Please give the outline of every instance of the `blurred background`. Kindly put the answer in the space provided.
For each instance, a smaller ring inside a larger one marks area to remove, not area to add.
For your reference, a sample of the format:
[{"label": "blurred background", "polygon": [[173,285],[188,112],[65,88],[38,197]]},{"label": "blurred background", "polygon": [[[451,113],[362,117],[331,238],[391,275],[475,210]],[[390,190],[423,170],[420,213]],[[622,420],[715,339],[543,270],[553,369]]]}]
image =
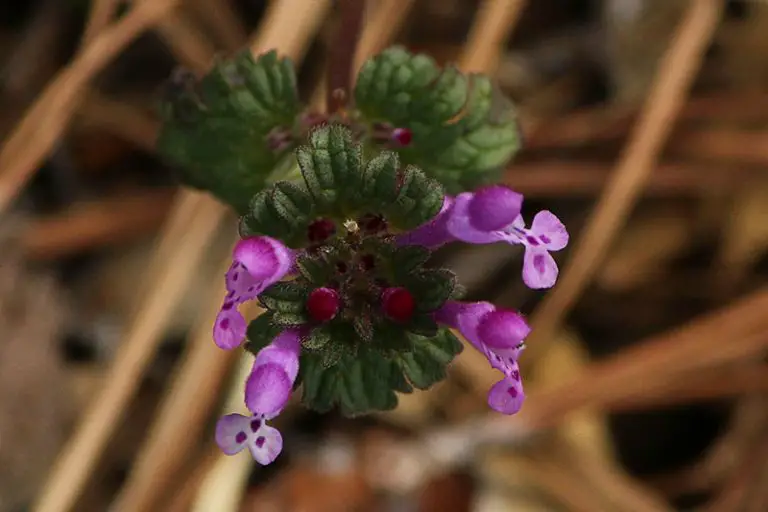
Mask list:
[{"label": "blurred background", "polygon": [[526,143],[504,174],[504,181],[526,195],[525,210],[552,209],[569,227],[572,245],[556,255],[562,271],[558,286],[545,293],[525,289],[520,280],[521,252],[504,245],[450,249],[440,255],[469,288],[469,300],[488,300],[529,313],[536,329],[521,363],[528,399],[520,415],[510,418],[489,415],[484,397],[494,372],[469,349],[456,360],[446,381],[430,390],[403,397],[397,410],[353,420],[291,408],[279,419],[287,448],[273,466],[256,468],[245,454],[223,457],[213,444],[211,428],[219,414],[240,409],[245,361],[214,348],[210,327],[223,293],[222,273],[236,232],[234,215],[204,194],[177,188],[174,173],[152,149],[159,126],[156,110],[161,86],[179,64],[202,74],[214,59],[248,46],[256,53],[275,47],[297,63],[302,97],[322,98],[321,82],[339,12],[329,0],[7,0],[0,2],[0,239],[0,512],[181,511],[456,511],[767,511],[768,502],[768,174],[768,2],[750,0],[370,0],[357,60],[396,42],[467,70],[489,73],[518,106]]}]

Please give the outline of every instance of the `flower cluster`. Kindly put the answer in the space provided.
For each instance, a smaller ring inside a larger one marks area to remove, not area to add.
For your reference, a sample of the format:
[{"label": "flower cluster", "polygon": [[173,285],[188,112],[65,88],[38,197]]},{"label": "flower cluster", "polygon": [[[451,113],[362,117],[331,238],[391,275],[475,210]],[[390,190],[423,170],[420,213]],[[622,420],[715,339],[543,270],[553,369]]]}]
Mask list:
[{"label": "flower cluster", "polygon": [[[244,218],[243,238],[233,251],[233,263],[226,275],[227,293],[213,330],[215,344],[226,350],[243,344],[257,355],[245,388],[245,403],[252,416],[226,415],[217,424],[216,440],[224,452],[232,455],[247,447],[259,464],[271,463],[283,449],[281,433],[266,423],[282,411],[294,389],[302,384],[305,404],[321,411],[337,405],[349,415],[395,407],[397,400],[394,391],[410,392],[413,387],[425,388],[444,377],[444,368],[461,349],[450,329],[459,331],[503,376],[488,392],[488,406],[507,415],[519,411],[525,398],[517,362],[530,328],[521,314],[483,302],[460,302],[454,275],[447,270],[426,267],[432,250],[452,242],[479,244],[502,242],[524,246],[523,281],[533,289],[553,287],[559,270],[551,253],[567,246],[568,232],[556,216],[547,211],[537,213],[528,229],[521,215],[523,196],[504,186],[493,185],[452,197],[444,194],[438,184],[411,168],[402,171],[391,153],[365,163],[348,133],[327,127],[319,129],[305,153],[298,151],[305,187],[278,184],[253,200],[251,213]],[[239,304],[256,299],[267,311],[249,325],[238,310]]]}]

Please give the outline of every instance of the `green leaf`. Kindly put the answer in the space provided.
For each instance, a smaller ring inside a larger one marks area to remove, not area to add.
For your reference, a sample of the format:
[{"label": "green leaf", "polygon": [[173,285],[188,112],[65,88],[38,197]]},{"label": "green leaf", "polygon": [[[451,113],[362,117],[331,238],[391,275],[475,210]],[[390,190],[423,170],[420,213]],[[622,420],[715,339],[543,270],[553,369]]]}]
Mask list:
[{"label": "green leaf", "polygon": [[299,272],[303,278],[310,282],[317,284],[327,284],[336,272],[332,264],[324,259],[322,255],[318,256],[311,256],[303,253],[297,260],[296,265]]},{"label": "green leaf", "polygon": [[301,344],[305,348],[311,350],[316,350],[321,349],[327,345],[331,341],[332,337],[330,333],[325,329],[319,327],[313,329],[308,336],[302,338]]},{"label": "green leaf", "polygon": [[359,199],[362,170],[362,150],[360,145],[354,142],[349,128],[339,124],[319,126],[311,131],[309,138],[309,144],[298,148],[296,156],[309,192],[319,207],[336,212],[348,203],[354,204]]},{"label": "green leaf", "polygon": [[408,351],[412,348],[412,342],[407,332],[403,327],[388,320],[383,320],[375,325],[372,341],[375,348],[388,354],[395,355],[398,353]]},{"label": "green leaf", "polygon": [[296,184],[282,181],[274,184],[270,205],[275,211],[280,218],[295,229],[306,229],[310,220],[313,216],[314,205],[312,200],[305,188]]},{"label": "green leaf", "polygon": [[433,337],[437,335],[439,327],[431,315],[415,315],[411,320],[407,326],[409,331],[425,337]]},{"label": "green leaf", "polygon": [[279,239],[288,246],[296,248],[304,245],[307,238],[307,230],[313,218],[314,206],[312,199],[303,187],[289,182],[278,182],[269,188],[256,194],[251,201],[248,212],[240,221],[240,231],[242,236],[265,235]]},{"label": "green leaf", "polygon": [[394,392],[395,387],[405,390],[410,388],[402,376],[402,372],[393,362],[370,350],[361,350],[356,356],[344,355],[337,364],[329,368],[322,365],[322,361],[315,355],[304,355],[300,367],[303,378],[303,400],[306,406],[320,412],[328,411],[335,406],[339,407],[342,414],[346,416],[355,416],[373,411],[389,410],[397,406],[397,398]]},{"label": "green leaf", "polygon": [[277,311],[273,313],[273,322],[277,325],[284,327],[300,326],[306,324],[308,320],[306,316],[302,313],[296,313]]},{"label": "green leaf", "polygon": [[446,375],[446,367],[461,351],[463,347],[460,341],[447,328],[442,328],[434,338],[428,338],[412,335],[414,347],[411,352],[401,355],[398,359],[399,364],[412,386],[420,389],[427,389],[437,382],[443,380]]},{"label": "green leaf", "polygon": [[305,306],[309,291],[308,289],[295,281],[287,281],[283,282],[279,282],[269,287],[259,295],[259,300],[264,307],[274,312],[293,314],[302,314],[305,310]]},{"label": "green leaf", "polygon": [[372,208],[378,208],[389,204],[396,200],[398,193],[398,184],[397,184],[399,164],[399,160],[397,153],[389,151],[383,151],[368,162],[363,173],[362,182],[361,195],[371,204]]},{"label": "green leaf", "polygon": [[[157,145],[159,152],[179,169],[181,180],[188,185],[211,192],[216,197],[232,206],[241,214],[246,213],[251,199],[262,187],[274,169],[293,159],[290,137],[300,108],[293,65],[288,59],[278,57],[273,50],[255,59],[248,49],[229,60],[219,62],[199,81],[191,74],[180,74],[169,86],[166,99],[161,106],[163,123]],[[269,141],[278,134],[289,135],[288,143],[280,147]]]},{"label": "green leaf", "polygon": [[424,269],[408,277],[407,285],[408,289],[414,295],[417,311],[424,312],[431,312],[441,307],[451,296],[455,287],[456,281],[455,274],[446,269]]},{"label": "green leaf", "polygon": [[352,324],[357,335],[362,341],[366,342],[370,341],[373,337],[373,330],[374,328],[370,318],[365,315],[361,315],[354,318],[353,317]]},{"label": "green leaf", "polygon": [[409,165],[403,173],[400,189],[394,202],[385,208],[385,214],[392,224],[398,228],[405,230],[416,228],[435,217],[442,207],[445,195],[443,187],[435,180],[429,178],[418,168]]},{"label": "green leaf", "polygon": [[282,331],[282,328],[274,323],[273,316],[270,312],[265,312],[260,315],[250,322],[247,329],[247,339],[245,345],[245,349],[255,355],[263,348],[271,343],[276,336]]},{"label": "green leaf", "polygon": [[428,249],[417,245],[410,245],[406,246],[401,246],[396,248],[391,257],[391,264],[396,276],[406,276],[423,265],[429,260],[431,253]]},{"label": "green leaf", "polygon": [[430,176],[439,180],[450,193],[458,193],[498,179],[500,172],[520,147],[521,137],[513,106],[491,83],[487,77],[479,75],[464,76],[453,65],[441,70],[432,59],[424,55],[412,54],[400,47],[393,47],[370,59],[362,68],[357,78],[354,95],[357,107],[367,121],[387,123],[392,126],[411,129],[413,142],[398,150],[403,163],[418,165]]}]

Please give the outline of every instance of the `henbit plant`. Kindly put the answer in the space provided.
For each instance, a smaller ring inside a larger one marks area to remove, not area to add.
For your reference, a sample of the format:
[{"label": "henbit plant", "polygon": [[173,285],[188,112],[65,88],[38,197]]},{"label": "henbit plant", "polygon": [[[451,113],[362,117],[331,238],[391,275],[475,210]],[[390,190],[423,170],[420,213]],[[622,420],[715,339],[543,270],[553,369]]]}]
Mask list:
[{"label": "henbit plant", "polygon": [[[159,143],[161,152],[180,167],[184,183],[208,191],[240,213],[240,240],[233,251],[233,264],[225,276],[227,293],[213,328],[214,343],[225,350],[243,346],[256,357],[245,387],[245,402],[252,415],[229,414],[218,421],[215,436],[224,453],[233,454],[247,448],[260,464],[269,464],[281,453],[283,441],[280,432],[266,423],[282,412],[292,392],[300,387],[305,406],[321,412],[337,407],[346,416],[396,408],[398,394],[428,388],[446,377],[446,367],[463,348],[451,330],[457,330],[503,375],[488,393],[488,406],[504,414],[517,413],[525,399],[517,362],[530,329],[522,314],[484,302],[460,302],[462,288],[450,270],[429,265],[434,250],[448,243],[482,244],[500,242],[524,246],[523,281],[534,290],[554,286],[559,270],[551,253],[567,246],[569,233],[555,215],[547,211],[537,212],[528,228],[521,215],[523,195],[493,182],[520,146],[520,134],[512,106],[483,75],[464,75],[454,67],[440,69],[432,59],[395,46],[370,59],[359,71],[350,103],[329,114],[306,112],[298,98],[293,65],[272,51],[254,59],[248,51],[218,64],[200,81],[185,73],[176,76],[164,107],[165,121]],[[239,305],[255,299],[267,311],[248,323],[238,310]]]}]

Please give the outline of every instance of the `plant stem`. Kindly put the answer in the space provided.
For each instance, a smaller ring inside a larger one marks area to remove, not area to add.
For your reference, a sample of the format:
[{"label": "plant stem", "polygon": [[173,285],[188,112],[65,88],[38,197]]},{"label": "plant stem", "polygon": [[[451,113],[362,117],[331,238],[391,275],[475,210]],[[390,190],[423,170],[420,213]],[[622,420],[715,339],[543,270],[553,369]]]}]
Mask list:
[{"label": "plant stem", "polygon": [[331,52],[327,77],[327,107],[329,115],[335,113],[344,107],[346,100],[351,93],[353,66],[355,54],[361,31],[366,0],[338,0],[341,11],[341,18],[331,48]]}]

